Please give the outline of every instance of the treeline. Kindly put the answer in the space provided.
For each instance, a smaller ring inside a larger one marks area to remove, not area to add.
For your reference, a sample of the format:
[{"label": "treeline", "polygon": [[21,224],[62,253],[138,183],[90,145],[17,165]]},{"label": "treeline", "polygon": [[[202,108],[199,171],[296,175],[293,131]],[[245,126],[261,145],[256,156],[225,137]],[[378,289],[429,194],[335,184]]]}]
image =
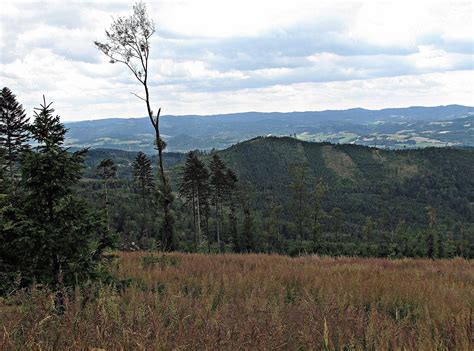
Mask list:
[{"label": "treeline", "polygon": [[[174,168],[175,192],[177,198],[173,209],[176,219],[176,233],[177,249],[185,251],[216,252],[271,252],[294,255],[302,254],[345,255],[388,257],[421,257],[446,258],[458,256],[473,257],[472,224],[466,221],[441,221],[434,206],[425,206],[422,213],[414,215],[414,220],[407,217],[395,221],[396,214],[384,211],[378,216],[360,216],[357,211],[348,212],[346,203],[334,201],[340,199],[340,190],[319,178],[312,187],[307,164],[293,163],[285,172],[275,173],[274,183],[287,172],[289,178],[286,193],[280,188],[259,190],[247,179],[239,181],[235,172],[228,167],[218,153],[209,154],[193,150],[187,156],[183,165]],[[111,181],[112,217],[113,228],[123,239],[124,247],[129,249],[131,241],[139,248],[159,247],[158,230],[149,209],[155,207],[154,182],[151,162],[147,156],[140,152],[133,163],[134,180],[119,177]],[[97,203],[103,202],[105,197],[105,180],[87,179],[80,183],[83,193]]]}]

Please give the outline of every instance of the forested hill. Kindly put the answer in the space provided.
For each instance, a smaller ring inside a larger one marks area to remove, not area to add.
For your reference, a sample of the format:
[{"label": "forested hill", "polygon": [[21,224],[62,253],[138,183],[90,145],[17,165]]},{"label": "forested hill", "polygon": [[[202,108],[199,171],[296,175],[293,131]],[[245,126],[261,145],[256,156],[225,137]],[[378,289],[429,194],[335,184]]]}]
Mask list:
[{"label": "forested hill", "polygon": [[258,192],[275,194],[284,201],[289,201],[291,196],[290,184],[294,181],[291,170],[292,166],[302,165],[304,169],[304,182],[309,192],[313,190],[317,182],[321,181],[329,186],[327,207],[339,206],[345,213],[354,215],[354,220],[362,220],[362,216],[382,217],[391,222],[404,219],[410,222],[418,221],[425,222],[425,207],[430,205],[439,208],[439,216],[455,220],[474,221],[473,213],[474,193],[474,149],[440,148],[431,148],[412,150],[384,150],[354,145],[304,142],[290,138],[267,137],[254,139],[234,146],[220,153],[230,168],[234,169],[242,182],[249,181]]},{"label": "forested hill", "polygon": [[[331,254],[388,256],[427,256],[429,238],[436,238],[440,258],[455,255],[471,257],[474,252],[474,148],[431,148],[408,150],[385,150],[355,145],[306,142],[288,137],[259,137],[217,152],[227,166],[237,174],[239,187],[225,206],[222,236],[224,243],[230,247],[235,244],[228,216],[239,219],[239,231],[250,233],[253,237],[251,250],[277,251],[287,253],[312,252]],[[102,158],[111,158],[118,167],[117,178],[110,186],[115,230],[126,238],[140,230],[142,212],[133,183],[131,165],[137,153],[105,149],[90,150],[86,160],[88,181],[82,184],[86,195],[93,197],[95,202],[102,192],[101,180],[89,179],[95,177],[95,168]],[[177,198],[175,210],[182,245],[192,244],[192,214],[177,193],[183,172],[185,154],[169,153],[164,156]],[[200,152],[199,157],[208,167],[212,156]],[[211,210],[209,225],[211,235],[215,224]]]},{"label": "forested hill", "polygon": [[[474,148],[431,148],[408,150],[385,150],[355,145],[305,142],[293,138],[259,137],[218,152],[228,166],[236,172],[241,184],[248,183],[256,193],[264,196],[256,196],[255,200],[257,208],[264,208],[268,195],[283,203],[290,203],[292,196],[291,184],[301,175],[308,198],[304,201],[310,202],[310,195],[318,182],[324,183],[329,189],[323,204],[328,211],[334,207],[340,208],[351,223],[364,224],[366,217],[379,218],[388,224],[393,225],[402,220],[412,223],[426,223],[426,206],[432,206],[437,209],[438,217],[449,221],[474,222],[473,208],[474,200]],[[111,157],[119,167],[119,176],[128,178],[131,174],[131,163],[137,153],[105,149],[103,150],[91,150],[86,162],[90,167],[88,173],[92,177],[95,166],[102,158]],[[174,169],[173,182],[177,187],[185,154],[175,153],[167,153],[164,161]],[[291,217],[291,209],[287,206],[287,216]]]}]

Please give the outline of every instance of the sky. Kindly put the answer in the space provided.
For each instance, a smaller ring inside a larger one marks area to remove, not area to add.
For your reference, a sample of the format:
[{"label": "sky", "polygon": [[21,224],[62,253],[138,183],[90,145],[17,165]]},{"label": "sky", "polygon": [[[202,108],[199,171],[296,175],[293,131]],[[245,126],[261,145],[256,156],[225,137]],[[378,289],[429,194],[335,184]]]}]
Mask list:
[{"label": "sky", "polygon": [[[395,107],[459,104],[474,106],[474,9],[471,1],[389,1],[245,0],[165,0],[147,2],[148,15],[154,20],[156,31],[151,43],[150,75],[151,99],[154,110],[161,106],[163,114],[196,114],[201,115],[250,111],[305,111],[361,107],[372,109]],[[10,87],[30,116],[45,94],[64,121],[84,120],[115,117],[137,117],[146,115],[145,104],[131,93],[142,93],[141,87],[124,65],[112,63],[94,47],[93,40],[103,41],[113,17],[130,15],[133,1],[22,1],[2,0],[0,15],[0,85]]]}]

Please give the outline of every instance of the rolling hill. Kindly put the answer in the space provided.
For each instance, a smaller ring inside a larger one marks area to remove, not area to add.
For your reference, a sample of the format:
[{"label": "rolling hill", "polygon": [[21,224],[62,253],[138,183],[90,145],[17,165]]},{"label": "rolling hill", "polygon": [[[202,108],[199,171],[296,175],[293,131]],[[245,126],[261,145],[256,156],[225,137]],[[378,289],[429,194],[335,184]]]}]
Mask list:
[{"label": "rolling hill", "polygon": [[[408,148],[432,146],[474,145],[474,108],[459,105],[447,106],[396,108],[377,110],[357,109],[326,111],[278,113],[265,113],[253,112],[206,116],[191,115],[187,116],[163,116],[161,122],[162,133],[168,142],[168,151],[178,151],[224,149],[241,141],[265,135],[286,136],[291,135],[306,141],[326,141],[334,143],[346,143],[393,148]],[[108,148],[152,153],[153,147],[153,136],[148,118],[133,118],[123,119],[113,118],[108,119],[67,123],[68,132],[66,142],[68,146],[77,147]]]},{"label": "rolling hill", "polygon": [[[249,187],[255,198],[254,207],[265,214],[269,196],[283,207],[282,218],[291,219],[294,215],[291,205],[292,197],[291,187],[292,179],[290,168],[295,165],[302,165],[305,169],[304,184],[309,207],[311,202],[311,193],[320,181],[329,187],[322,205],[328,213],[335,207],[342,209],[347,225],[346,232],[360,233],[368,217],[378,220],[383,228],[393,230],[400,221],[419,226],[427,225],[426,209],[429,205],[436,209],[440,221],[448,224],[463,223],[472,227],[474,223],[474,148],[429,148],[410,150],[386,150],[356,145],[307,142],[288,137],[259,137],[218,152],[227,165],[237,173],[241,185]],[[119,177],[130,177],[130,165],[136,153],[113,150],[90,150],[87,162],[89,166],[97,164],[102,157],[111,156],[119,166]],[[165,161],[172,173],[173,184],[177,187],[185,154],[171,153],[166,155]],[[208,160],[209,156],[203,155],[204,160]],[[92,176],[93,166],[88,171]]]}]

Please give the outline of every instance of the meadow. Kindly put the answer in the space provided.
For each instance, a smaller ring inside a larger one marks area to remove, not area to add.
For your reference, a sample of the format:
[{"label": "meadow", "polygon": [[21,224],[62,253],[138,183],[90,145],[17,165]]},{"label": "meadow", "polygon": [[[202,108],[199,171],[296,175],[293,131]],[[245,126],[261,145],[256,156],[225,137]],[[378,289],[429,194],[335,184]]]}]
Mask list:
[{"label": "meadow", "polygon": [[209,255],[176,253],[122,252],[110,256],[110,270],[115,279],[105,282],[65,291],[64,311],[58,314],[54,307],[54,295],[47,289],[41,286],[19,291],[0,301],[0,349],[73,350],[95,349],[118,350],[264,349],[305,350],[472,350],[474,346],[473,322],[474,296],[474,262],[462,259],[442,260],[336,258],[312,256],[293,258],[278,255],[238,254]]}]

